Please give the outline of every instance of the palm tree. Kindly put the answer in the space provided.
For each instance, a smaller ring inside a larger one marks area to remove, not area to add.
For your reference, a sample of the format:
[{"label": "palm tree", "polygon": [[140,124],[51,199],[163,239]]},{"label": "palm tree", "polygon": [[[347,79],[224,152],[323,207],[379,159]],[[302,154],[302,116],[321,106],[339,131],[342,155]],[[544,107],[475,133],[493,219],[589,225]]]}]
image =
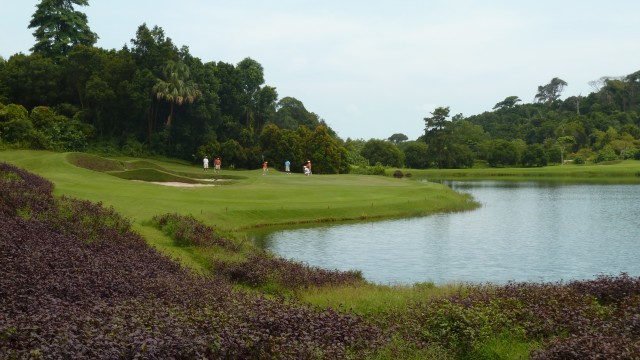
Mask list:
[{"label": "palm tree", "polygon": [[166,127],[170,128],[172,124],[172,119],[175,105],[181,106],[184,103],[193,103],[201,94],[196,85],[189,81],[190,74],[189,69],[184,63],[180,62],[169,61],[163,70],[164,79],[158,79],[152,90],[158,100],[164,100],[170,104],[170,111],[166,123]]}]

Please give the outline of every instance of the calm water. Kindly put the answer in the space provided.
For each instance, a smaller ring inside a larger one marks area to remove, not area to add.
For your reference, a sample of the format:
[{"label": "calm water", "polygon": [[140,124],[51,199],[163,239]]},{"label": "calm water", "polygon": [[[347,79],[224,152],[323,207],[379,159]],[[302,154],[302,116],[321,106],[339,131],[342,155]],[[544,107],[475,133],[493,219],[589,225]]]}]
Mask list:
[{"label": "calm water", "polygon": [[360,269],[368,281],[384,284],[407,284],[429,281],[439,284],[460,281],[503,283],[509,281],[547,281],[591,279],[600,274],[618,275],[621,271],[636,276],[640,275],[640,185],[565,185],[529,182],[453,182],[448,184],[457,191],[470,193],[483,205],[479,209],[463,213],[445,214],[413,219],[286,230],[258,236],[254,239],[257,244],[282,256],[325,268],[345,270]]}]

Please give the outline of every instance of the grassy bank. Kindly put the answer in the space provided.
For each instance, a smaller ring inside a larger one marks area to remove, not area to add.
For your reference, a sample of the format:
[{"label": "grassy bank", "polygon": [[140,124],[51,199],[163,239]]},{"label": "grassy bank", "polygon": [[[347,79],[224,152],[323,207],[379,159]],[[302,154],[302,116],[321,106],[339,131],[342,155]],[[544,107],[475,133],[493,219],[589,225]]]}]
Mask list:
[{"label": "grassy bank", "polygon": [[[583,165],[575,165],[571,164],[550,166],[538,168],[496,168],[480,167],[468,169],[412,169],[404,171],[411,173],[413,177],[421,179],[438,180],[499,180],[522,181],[556,181],[589,183],[587,182],[609,183],[640,183],[640,161],[632,160],[624,160],[597,164]],[[387,174],[392,175],[394,170],[389,170]]]}]

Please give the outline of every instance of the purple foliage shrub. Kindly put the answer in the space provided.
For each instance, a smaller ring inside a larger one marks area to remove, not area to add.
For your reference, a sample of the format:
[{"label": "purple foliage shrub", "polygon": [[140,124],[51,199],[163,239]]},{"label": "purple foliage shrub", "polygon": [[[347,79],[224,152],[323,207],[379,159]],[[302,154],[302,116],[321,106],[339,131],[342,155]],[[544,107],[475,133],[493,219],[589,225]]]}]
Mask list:
[{"label": "purple foliage shrub", "polygon": [[152,221],[157,227],[169,235],[179,244],[185,245],[206,246],[216,245],[234,251],[239,251],[239,246],[229,240],[217,235],[215,231],[212,227],[203,224],[197,220],[192,216],[173,213],[155,216]]},{"label": "purple foliage shrub", "polygon": [[245,284],[256,287],[264,285],[272,281],[291,289],[295,289],[306,288],[314,286],[354,284],[364,281],[362,275],[359,271],[350,271],[328,270],[315,267],[311,267],[305,264],[281,258],[271,256],[264,252],[260,252],[249,255],[247,261],[240,263],[229,263],[217,262],[215,266],[216,270],[227,277],[232,281]]}]

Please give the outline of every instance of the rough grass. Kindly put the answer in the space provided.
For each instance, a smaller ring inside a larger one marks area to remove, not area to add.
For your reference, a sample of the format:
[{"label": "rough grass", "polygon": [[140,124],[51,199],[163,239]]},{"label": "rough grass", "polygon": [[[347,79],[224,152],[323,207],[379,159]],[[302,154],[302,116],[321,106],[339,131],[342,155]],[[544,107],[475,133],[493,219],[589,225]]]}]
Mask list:
[{"label": "rough grass", "polygon": [[432,283],[418,283],[410,286],[400,285],[394,286],[367,284],[348,286],[339,286],[307,289],[301,293],[300,297],[302,301],[325,307],[344,308],[365,317],[374,317],[393,309],[400,311],[408,308],[409,304],[447,295],[464,293],[468,287],[464,284],[450,284],[437,286]]}]

